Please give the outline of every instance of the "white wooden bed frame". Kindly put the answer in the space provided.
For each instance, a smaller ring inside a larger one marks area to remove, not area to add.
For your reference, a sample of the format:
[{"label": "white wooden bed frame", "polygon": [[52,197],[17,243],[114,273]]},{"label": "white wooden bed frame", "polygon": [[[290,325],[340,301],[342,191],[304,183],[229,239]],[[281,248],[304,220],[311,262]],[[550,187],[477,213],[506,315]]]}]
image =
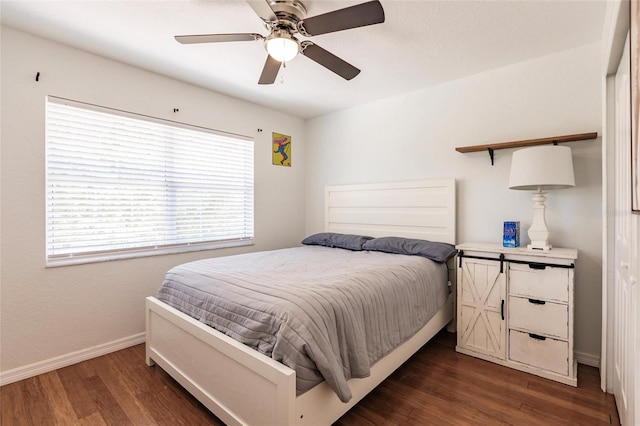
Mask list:
[{"label": "white wooden bed frame", "polygon": [[[353,379],[348,382],[353,395],[350,403],[342,403],[325,381],[297,398],[295,371],[209,327],[152,297],[146,299],[146,362],[150,367],[156,363],[226,424],[270,425],[331,425],[395,370],[454,318],[455,269],[452,261],[449,267],[453,288],[447,304],[415,335],[373,366],[370,377],[363,379]],[[325,193],[325,231],[351,233],[375,236],[400,236],[455,243],[455,181],[451,179],[326,187]]]}]

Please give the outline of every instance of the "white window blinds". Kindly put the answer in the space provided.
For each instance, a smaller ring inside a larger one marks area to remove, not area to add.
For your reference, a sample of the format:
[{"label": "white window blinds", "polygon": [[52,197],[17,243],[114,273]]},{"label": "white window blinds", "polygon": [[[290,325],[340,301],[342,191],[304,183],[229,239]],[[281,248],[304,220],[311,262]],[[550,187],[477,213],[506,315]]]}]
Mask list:
[{"label": "white window blinds", "polygon": [[49,97],[47,103],[46,139],[47,215],[47,259],[49,264],[90,261],[253,243],[253,200],[254,196],[253,155],[253,139],[61,99]]}]

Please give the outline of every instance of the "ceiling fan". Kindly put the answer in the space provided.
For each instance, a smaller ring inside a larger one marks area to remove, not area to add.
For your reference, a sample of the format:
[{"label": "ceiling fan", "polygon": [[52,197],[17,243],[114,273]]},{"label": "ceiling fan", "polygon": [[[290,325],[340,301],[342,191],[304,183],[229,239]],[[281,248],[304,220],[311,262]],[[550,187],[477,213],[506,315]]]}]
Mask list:
[{"label": "ceiling fan", "polygon": [[300,41],[293,35],[297,33],[308,37],[376,24],[384,22],[385,18],[384,11],[379,1],[375,0],[307,18],[304,4],[297,0],[245,0],[263,22],[269,33],[266,37],[254,33],[184,35],[174,36],[177,41],[184,44],[263,40],[268,55],[258,84],[274,84],[281,65],[295,58],[299,53],[332,71],[345,79],[350,80],[359,74],[360,70],[309,40]]}]

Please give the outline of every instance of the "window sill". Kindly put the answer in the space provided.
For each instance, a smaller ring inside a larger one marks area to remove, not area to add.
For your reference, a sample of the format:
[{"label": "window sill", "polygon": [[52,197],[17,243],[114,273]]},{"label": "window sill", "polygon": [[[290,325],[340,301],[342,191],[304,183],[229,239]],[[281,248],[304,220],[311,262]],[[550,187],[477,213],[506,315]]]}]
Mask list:
[{"label": "window sill", "polygon": [[202,243],[179,246],[163,247],[147,249],[121,251],[97,254],[79,255],[70,255],[46,260],[46,268],[50,268],[101,262],[130,259],[145,257],[183,253],[207,250],[246,246],[255,244],[253,238],[240,240]]}]

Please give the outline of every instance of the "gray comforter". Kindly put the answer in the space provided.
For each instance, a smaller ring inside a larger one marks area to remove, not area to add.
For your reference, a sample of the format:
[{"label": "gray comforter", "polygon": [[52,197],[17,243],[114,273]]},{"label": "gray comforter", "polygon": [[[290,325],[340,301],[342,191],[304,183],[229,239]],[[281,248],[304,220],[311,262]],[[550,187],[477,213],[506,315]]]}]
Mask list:
[{"label": "gray comforter", "polygon": [[367,377],[373,364],[418,331],[446,301],[448,295],[446,266],[421,257],[364,251],[354,252],[342,249],[316,246],[294,248],[202,260],[177,266],[169,271],[158,295],[160,300],[295,370],[299,395],[325,379],[344,403],[352,399],[347,380],[354,377]]}]

